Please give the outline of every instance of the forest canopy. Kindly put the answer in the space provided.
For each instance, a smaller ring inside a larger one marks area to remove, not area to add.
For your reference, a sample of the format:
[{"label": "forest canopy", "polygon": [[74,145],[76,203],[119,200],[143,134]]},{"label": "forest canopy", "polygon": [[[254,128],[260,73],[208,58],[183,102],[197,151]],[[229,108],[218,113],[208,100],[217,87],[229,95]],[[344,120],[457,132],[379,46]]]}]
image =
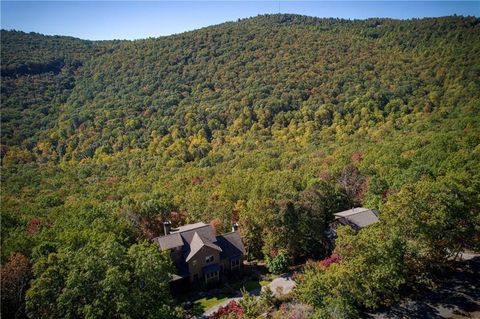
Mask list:
[{"label": "forest canopy", "polygon": [[[168,291],[169,258],[154,248],[148,240],[162,233],[161,221],[169,219],[175,224],[215,220],[226,232],[232,223],[238,221],[249,259],[265,259],[274,272],[293,262],[325,258],[330,252],[322,234],[336,212],[356,206],[379,209],[381,224],[355,237],[345,229],[335,251],[344,261],[327,269],[310,265],[305,272],[313,285],[300,285],[298,299],[320,309],[320,316],[343,303],[375,308],[381,301],[395,300],[395,293],[403,283],[426,279],[434,267],[465,248],[480,248],[480,19],[472,17],[451,17],[405,20],[379,19],[357,20],[323,19],[294,15],[268,15],[232,22],[171,36],[132,41],[96,41],[1,30],[1,166],[1,248],[2,280],[2,316],[41,318],[74,317],[173,317],[180,315]],[[367,301],[352,287],[345,288],[337,279],[354,267],[371,272],[372,277],[350,278],[357,286],[370,289]],[[386,279],[390,292],[376,285],[374,278]],[[322,296],[331,291],[339,298],[317,300],[311,296]],[[391,265],[387,272],[378,261]]]}]

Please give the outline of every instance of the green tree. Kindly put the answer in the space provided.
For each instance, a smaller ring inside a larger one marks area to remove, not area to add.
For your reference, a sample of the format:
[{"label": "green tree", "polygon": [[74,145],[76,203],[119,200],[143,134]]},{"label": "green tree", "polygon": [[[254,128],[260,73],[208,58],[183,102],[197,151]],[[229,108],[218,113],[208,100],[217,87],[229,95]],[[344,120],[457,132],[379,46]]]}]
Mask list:
[{"label": "green tree", "polygon": [[421,275],[429,269],[445,262],[448,258],[455,257],[467,247],[476,247],[478,238],[477,233],[479,222],[478,199],[476,191],[478,185],[470,183],[466,176],[460,175],[456,177],[444,178],[434,181],[424,179],[413,185],[405,186],[396,194],[390,197],[383,207],[382,219],[387,223],[386,227],[393,229],[403,237],[407,245],[406,263],[410,268],[410,272],[414,275]]},{"label": "green tree", "polygon": [[168,284],[172,270],[168,255],[159,251],[157,246],[144,243],[134,245],[127,249],[110,236],[100,238],[91,233],[91,239],[77,251],[71,251],[65,248],[62,252],[52,253],[39,259],[34,266],[35,278],[27,294],[26,306],[29,317],[36,318],[78,317],[89,318],[107,318],[120,317],[143,318],[176,318],[176,313],[169,292]]},{"label": "green tree", "polygon": [[401,239],[393,233],[386,232],[376,225],[360,231],[357,235],[350,227],[339,228],[338,237],[334,254],[341,256],[341,260],[330,264],[312,263],[308,264],[304,274],[300,277],[296,293],[299,300],[307,303],[321,310],[323,318],[333,318],[336,313],[340,317],[344,317],[355,311],[350,305],[359,305],[373,310],[380,305],[392,303],[398,295],[399,288],[406,280],[403,259],[405,249]]},{"label": "green tree", "polygon": [[288,266],[292,265],[291,264],[291,259],[288,254],[288,252],[284,250],[279,250],[281,251],[277,251],[272,254],[265,257],[266,263],[266,265],[269,271],[275,274],[280,274],[288,270]]}]

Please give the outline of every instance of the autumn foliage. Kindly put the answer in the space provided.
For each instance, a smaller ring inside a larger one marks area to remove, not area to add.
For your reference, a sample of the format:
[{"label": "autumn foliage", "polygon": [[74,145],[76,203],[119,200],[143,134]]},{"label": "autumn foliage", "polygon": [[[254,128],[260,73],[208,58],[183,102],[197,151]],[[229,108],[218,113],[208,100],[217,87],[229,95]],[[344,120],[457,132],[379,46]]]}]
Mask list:
[{"label": "autumn foliage", "polygon": [[214,218],[210,223],[210,225],[214,228],[217,235],[221,234],[222,233],[223,223],[219,218]]},{"label": "autumn foliage", "polygon": [[220,307],[215,313],[210,316],[210,319],[218,319],[229,316],[234,316],[234,318],[242,318],[244,311],[242,307],[237,301],[233,300],[232,300],[225,306]]},{"label": "autumn foliage", "polygon": [[328,268],[331,264],[338,263],[342,260],[341,256],[336,254],[335,254],[326,258],[319,262],[319,266],[323,268]]},{"label": "autumn foliage", "polygon": [[23,304],[24,300],[23,293],[27,286],[29,278],[29,262],[26,256],[17,252],[13,252],[6,263],[0,267],[1,279],[1,296],[2,306],[1,308],[2,318],[13,318],[23,312]]},{"label": "autumn foliage", "polygon": [[26,230],[29,235],[33,235],[37,233],[39,229],[42,224],[41,220],[37,218],[34,218],[28,222]]},{"label": "autumn foliage", "polygon": [[[2,112],[1,178],[2,318],[11,318],[22,306],[22,291],[27,290],[27,316],[39,319],[50,308],[55,317],[128,317],[141,310],[145,317],[167,317],[173,314],[169,305],[161,315],[157,310],[161,301],[168,300],[168,290],[156,289],[159,273],[152,270],[151,257],[158,254],[158,246],[148,250],[143,257],[125,257],[131,246],[164,234],[163,222],[172,221],[172,229],[187,223],[211,222],[217,232],[228,229],[229,223],[238,221],[248,260],[267,260],[271,270],[279,272],[308,258],[322,260],[331,249],[323,234],[337,212],[360,206],[379,209],[381,224],[344,237],[345,249],[334,252],[343,258],[313,262],[310,280],[303,281],[305,302],[328,311],[353,306],[349,300],[372,307],[392,296],[404,280],[428,278],[425,271],[465,248],[480,249],[478,199],[480,191],[479,138],[480,127],[478,70],[480,39],[478,17],[449,17],[407,20],[376,19],[343,20],[279,14],[260,16],[171,36],[134,41],[96,41],[1,30]],[[390,220],[389,227],[402,236],[395,242],[388,233],[373,231]],[[32,287],[23,288],[23,278],[29,278],[26,257],[33,262]],[[151,278],[152,290],[143,290],[144,278]],[[408,277],[403,276],[402,262],[407,263]],[[351,296],[332,298],[334,292]]]}]

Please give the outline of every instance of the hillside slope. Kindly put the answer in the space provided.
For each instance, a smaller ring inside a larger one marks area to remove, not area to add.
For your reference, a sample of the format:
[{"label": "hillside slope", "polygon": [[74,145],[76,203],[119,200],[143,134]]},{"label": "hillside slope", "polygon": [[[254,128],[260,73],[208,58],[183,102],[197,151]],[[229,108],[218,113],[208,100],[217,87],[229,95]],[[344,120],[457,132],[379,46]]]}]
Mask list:
[{"label": "hillside slope", "polygon": [[[478,88],[478,20],[473,18],[446,18],[411,21],[380,20],[352,21],[317,19],[299,16],[272,15],[225,24],[175,36],[121,43],[114,49],[114,44],[82,41],[69,38],[53,38],[5,32],[2,74],[47,74],[72,73],[81,65],[74,78],[55,76],[56,86],[47,79],[42,91],[22,100],[22,112],[47,113],[48,122],[36,128],[12,129],[29,121],[28,116],[19,121],[13,110],[18,105],[21,91],[10,87],[10,81],[5,81],[6,113],[4,134],[19,143],[21,137],[52,127],[54,120],[58,120],[52,134],[36,142],[55,146],[56,154],[75,160],[93,156],[96,150],[109,154],[123,149],[155,147],[159,144],[174,157],[187,161],[205,156],[210,148],[208,144],[216,137],[242,135],[245,131],[267,129],[268,134],[294,123],[316,130],[340,126],[342,133],[349,134],[363,127],[385,122],[387,116],[402,116],[467,103]],[[29,47],[34,47],[34,54],[26,55]],[[57,112],[60,104],[62,117]]]},{"label": "hillside slope", "polygon": [[2,86],[1,90],[2,98],[2,144],[25,147],[31,149],[46,136],[47,131],[55,126],[58,121],[60,107],[66,100],[75,84],[75,73],[84,61],[102,53],[106,53],[107,42],[95,43],[69,37],[51,36],[45,36],[38,34],[1,30],[1,52],[2,60],[1,64]]},{"label": "hillside slope", "polygon": [[[172,36],[134,41],[89,41],[2,30],[2,126],[1,241],[3,269],[23,258],[27,261],[20,276],[33,280],[14,296],[27,296],[26,300],[2,293],[2,315],[8,316],[15,312],[36,317],[134,316],[126,305],[145,316],[158,310],[173,315],[174,304],[168,296],[166,277],[150,281],[149,290],[138,286],[138,266],[151,257],[164,274],[168,268],[168,258],[143,242],[162,233],[162,220],[170,219],[175,224],[216,220],[220,230],[228,230],[232,221],[238,221],[250,258],[266,259],[268,265],[278,256],[288,255],[287,262],[301,262],[308,258],[323,258],[329,253],[323,233],[334,212],[360,205],[380,209],[386,229],[374,229],[364,236],[369,255],[363,259],[363,248],[339,251],[360,264],[342,263],[343,267],[372,269],[393,254],[374,255],[401,246],[406,257],[392,262],[404,276],[388,289],[395,295],[399,283],[414,282],[459,249],[480,247],[480,19],[469,17],[449,17],[403,21],[386,19],[357,20],[320,19],[295,15],[268,15],[232,22]],[[403,236],[396,243],[382,240],[390,230]],[[357,286],[377,283],[363,276]],[[411,256],[430,256],[424,260],[410,262]],[[352,291],[355,306],[365,306]],[[105,300],[116,300],[116,307],[107,307]],[[310,300],[311,291],[305,289],[304,300]],[[380,292],[378,299],[388,301]]]}]

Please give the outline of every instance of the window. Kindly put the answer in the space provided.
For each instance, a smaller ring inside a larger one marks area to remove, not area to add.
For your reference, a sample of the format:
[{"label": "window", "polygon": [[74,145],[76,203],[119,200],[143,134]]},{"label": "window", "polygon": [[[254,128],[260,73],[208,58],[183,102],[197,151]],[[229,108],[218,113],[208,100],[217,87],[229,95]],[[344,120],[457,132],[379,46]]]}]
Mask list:
[{"label": "window", "polygon": [[208,273],[205,275],[206,279],[209,279],[218,277],[218,271],[213,271],[215,272]]},{"label": "window", "polygon": [[231,261],[231,266],[232,268],[239,267],[240,265],[240,259],[236,259]]},{"label": "window", "polygon": [[214,256],[212,255],[208,256],[206,258],[206,263],[210,263],[214,261]]}]

